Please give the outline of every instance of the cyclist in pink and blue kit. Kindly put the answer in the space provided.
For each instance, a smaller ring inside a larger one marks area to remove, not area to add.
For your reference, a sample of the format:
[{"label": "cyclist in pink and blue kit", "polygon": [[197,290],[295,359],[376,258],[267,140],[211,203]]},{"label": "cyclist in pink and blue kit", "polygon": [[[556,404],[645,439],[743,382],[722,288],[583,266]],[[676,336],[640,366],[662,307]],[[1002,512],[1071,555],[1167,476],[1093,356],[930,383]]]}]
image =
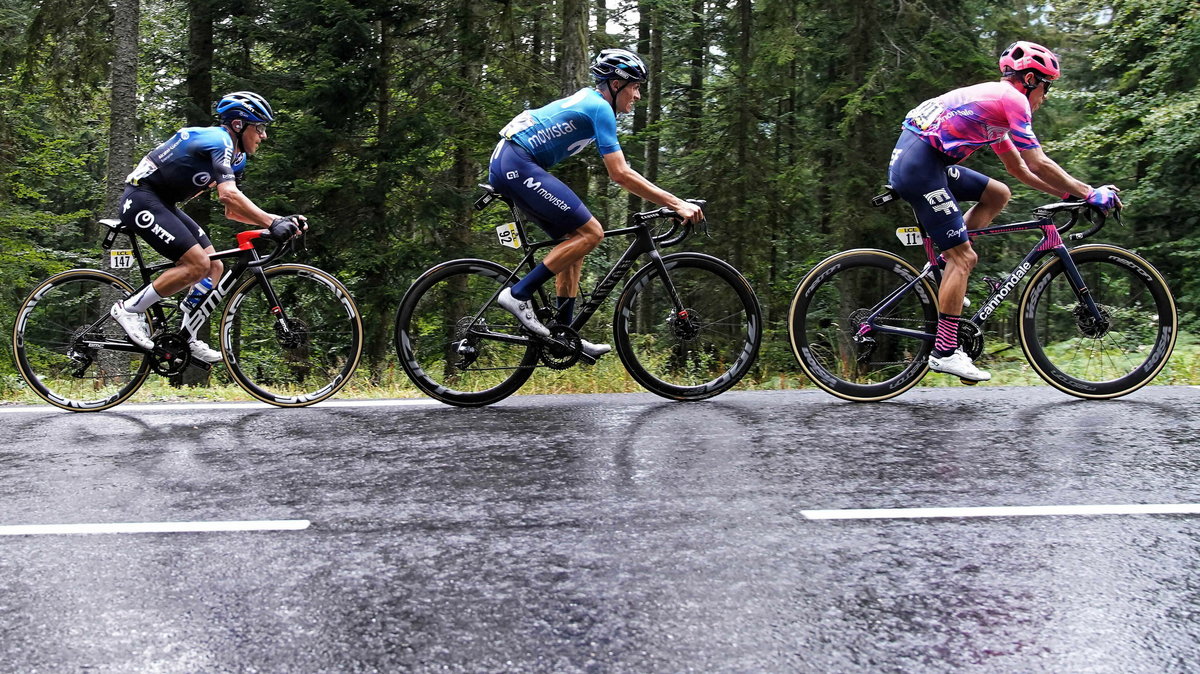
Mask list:
[{"label": "cyclist in pink and blue kit", "polygon": [[[532,299],[538,287],[555,276],[560,321],[568,324],[577,295],[583,257],[600,243],[604,236],[601,224],[567,185],[548,172],[549,168],[595,143],[611,179],[625,190],[654,203],[671,208],[685,221],[698,222],[704,217],[701,208],[657,187],[627,164],[617,138],[617,115],[631,112],[635,103],[641,98],[640,87],[648,78],[645,63],[634,53],[624,49],[604,49],[589,68],[598,86],[586,87],[568,97],[521,113],[503,128],[489,166],[489,182],[496,191],[510,198],[550,236],[563,238],[530,273],[498,296],[497,303],[514,314],[526,329],[544,337],[551,333],[534,314]],[[583,352],[594,358],[610,351],[610,346],[581,340]]]},{"label": "cyclist in pink and blue kit", "polygon": [[[1011,176],[1029,186],[1061,198],[1081,197],[1106,212],[1121,205],[1117,188],[1110,185],[1094,188],[1072,177],[1044,153],[1032,129],[1031,115],[1043,102],[1052,82],[1060,76],[1059,60],[1048,48],[1021,40],[1006,48],[998,61],[1002,79],[957,89],[923,103],[908,113],[889,165],[889,183],[913,208],[922,227],[942,253],[946,263],[939,292],[939,318],[935,345],[929,360],[930,369],[973,381],[988,381],[990,374],[977,368],[959,346],[958,323],[962,311],[968,278],[978,259],[966,232],[987,226],[1008,202],[1012,194],[1007,185],[958,164],[980,147],[991,146]],[[963,200],[977,202],[963,214],[957,204]]]}]

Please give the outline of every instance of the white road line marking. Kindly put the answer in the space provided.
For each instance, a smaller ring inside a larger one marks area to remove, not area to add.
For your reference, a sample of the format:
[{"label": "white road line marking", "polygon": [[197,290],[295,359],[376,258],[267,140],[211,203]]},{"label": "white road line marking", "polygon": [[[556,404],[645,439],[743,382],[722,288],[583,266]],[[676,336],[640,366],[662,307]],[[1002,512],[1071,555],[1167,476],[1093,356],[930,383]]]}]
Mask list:
[{"label": "white road line marking", "polygon": [[[259,402],[239,402],[237,403],[139,403],[122,405],[106,411],[111,412],[142,411],[164,411],[233,410],[253,409],[258,410],[271,410],[274,406]],[[325,401],[312,406],[316,409],[336,407],[350,408],[355,407],[393,407],[416,406],[438,406],[444,404],[432,399],[387,399],[385,400],[343,400]],[[0,414],[10,413],[63,412],[60,408],[47,405],[34,406],[0,407]]]},{"label": "white road line marking", "polygon": [[954,518],[975,517],[1063,516],[1162,514],[1200,514],[1200,504],[1129,504],[1121,505],[1012,506],[986,507],[944,507],[877,509],[805,510],[800,512],[806,519],[815,520]]},{"label": "white road line marking", "polygon": [[8,525],[0,526],[0,536],[80,534],[150,533],[230,532],[235,531],[282,531],[307,529],[311,523],[307,520],[259,520],[257,521],[215,521],[123,523],[91,523],[69,524],[27,525]]}]

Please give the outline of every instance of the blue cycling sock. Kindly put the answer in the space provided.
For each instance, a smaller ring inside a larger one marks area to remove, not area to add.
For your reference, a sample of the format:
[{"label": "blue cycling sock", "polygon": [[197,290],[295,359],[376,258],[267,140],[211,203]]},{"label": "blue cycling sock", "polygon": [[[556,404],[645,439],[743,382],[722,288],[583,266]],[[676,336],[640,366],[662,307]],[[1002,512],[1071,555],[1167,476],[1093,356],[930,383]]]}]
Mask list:
[{"label": "blue cycling sock", "polygon": [[512,296],[521,301],[527,301],[532,299],[534,292],[548,280],[554,277],[555,273],[548,269],[543,263],[539,263],[530,273],[514,285],[511,290]]},{"label": "blue cycling sock", "polygon": [[557,296],[557,322],[568,325],[572,322],[576,301],[576,297],[571,297]]}]

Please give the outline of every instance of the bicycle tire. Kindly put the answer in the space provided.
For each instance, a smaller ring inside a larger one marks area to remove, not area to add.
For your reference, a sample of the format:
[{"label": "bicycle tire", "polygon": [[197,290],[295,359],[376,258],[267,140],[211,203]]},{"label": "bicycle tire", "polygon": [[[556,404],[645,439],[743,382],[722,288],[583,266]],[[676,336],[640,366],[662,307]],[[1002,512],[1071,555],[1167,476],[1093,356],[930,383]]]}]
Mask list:
[{"label": "bicycle tire", "polygon": [[91,412],[109,409],[133,396],[150,373],[150,360],[141,352],[86,347],[79,341],[85,338],[95,341],[128,341],[125,331],[107,315],[111,305],[119,299],[127,298],[134,290],[127,282],[109,273],[96,270],[75,269],[59,273],[41,282],[21,304],[13,329],[13,353],[19,372],[34,393],[52,405],[70,411]]},{"label": "bicycle tire", "polygon": [[1091,399],[1107,399],[1126,395],[1144,386],[1160,372],[1172,353],[1178,332],[1176,307],[1171,292],[1161,274],[1149,263],[1131,251],[1105,244],[1093,244],[1070,249],[1070,256],[1077,267],[1092,298],[1108,318],[1108,326],[1093,325],[1069,285],[1062,260],[1056,256],[1032,275],[1019,302],[1019,332],[1024,353],[1036,372],[1050,385],[1074,396]]},{"label": "bicycle tire", "polygon": [[734,267],[717,258],[697,253],[682,252],[663,256],[662,261],[687,313],[681,319],[663,283],[657,282],[662,272],[657,264],[646,264],[629,280],[618,299],[614,317],[614,339],[619,357],[632,378],[649,391],[665,398],[690,401],[706,399],[728,390],[741,380],[754,364],[761,344],[761,311],[756,295],[747,281]]},{"label": "bicycle tire", "polygon": [[[807,377],[820,388],[837,397],[856,402],[881,401],[900,395],[918,383],[928,371],[928,357],[932,347],[932,340],[875,331],[865,336],[871,341],[856,341],[855,337],[866,313],[891,293],[919,276],[919,272],[905,260],[889,252],[875,249],[852,249],[826,258],[805,276],[797,286],[788,314],[788,334],[793,353]],[[921,279],[879,322],[934,334],[938,318],[937,292],[927,279]]]},{"label": "bicycle tire", "polygon": [[[425,394],[447,404],[464,407],[477,407],[495,403],[516,392],[531,376],[540,354],[540,348],[533,339],[522,333],[515,317],[494,302],[482,315],[482,330],[526,339],[517,344],[479,336],[480,324],[471,322],[482,307],[509,281],[511,271],[496,263],[479,259],[459,259],[440,264],[424,272],[406,292],[398,309],[395,328],[395,344],[400,363],[412,382]],[[452,345],[461,341],[470,355],[460,354]]]},{"label": "bicycle tire", "polygon": [[[322,270],[304,264],[281,264],[264,269],[265,275],[278,300],[282,315],[277,317],[275,305],[269,300],[259,276],[254,275],[241,284],[230,297],[223,311],[220,325],[221,347],[229,372],[236,383],[257,400],[280,407],[303,407],[328,399],[342,389],[353,375],[361,356],[363,337],[361,315],[350,293],[340,281]],[[280,317],[287,317],[287,328],[283,327]]]}]

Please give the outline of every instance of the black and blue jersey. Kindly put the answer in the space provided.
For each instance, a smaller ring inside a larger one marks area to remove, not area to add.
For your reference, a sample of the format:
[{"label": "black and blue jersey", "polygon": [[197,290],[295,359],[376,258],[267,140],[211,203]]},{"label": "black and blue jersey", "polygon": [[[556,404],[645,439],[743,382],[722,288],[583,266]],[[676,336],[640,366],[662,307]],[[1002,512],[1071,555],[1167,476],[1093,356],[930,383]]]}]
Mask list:
[{"label": "black and blue jersey", "polygon": [[170,138],[145,156],[126,180],[127,184],[152,191],[167,203],[176,203],[188,199],[217,184],[237,180],[245,168],[246,158],[244,153],[235,152],[233,139],[223,126],[193,127],[180,129]]}]

